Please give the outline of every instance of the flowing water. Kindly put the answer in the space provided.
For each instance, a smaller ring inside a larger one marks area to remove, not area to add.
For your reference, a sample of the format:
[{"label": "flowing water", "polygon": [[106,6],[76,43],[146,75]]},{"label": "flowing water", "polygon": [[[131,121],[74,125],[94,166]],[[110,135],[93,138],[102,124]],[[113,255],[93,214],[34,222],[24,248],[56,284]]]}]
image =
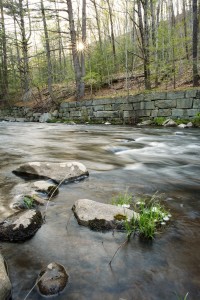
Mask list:
[{"label": "flowing water", "polygon": [[[69,283],[66,288],[56,299],[68,300],[96,300],[100,299],[111,300],[125,299],[130,300],[175,300],[182,299],[189,292],[188,300],[195,300],[200,299],[200,138],[200,129],[136,128],[132,127],[75,125],[23,123],[2,123],[0,125],[0,221],[12,213],[13,189],[25,181],[12,174],[12,170],[23,163],[31,161],[44,161],[57,162],[71,160],[82,162],[88,168],[90,176],[83,181],[61,186],[59,195],[49,205],[46,216],[46,222],[31,240],[19,244],[1,243],[1,250],[7,262],[12,286],[13,300],[23,300],[34,285],[40,270],[50,262],[55,261],[65,266],[70,276]],[[172,220],[162,234],[157,235],[152,243],[142,242],[136,237],[132,237],[129,243],[120,249],[110,267],[109,262],[116,250],[126,240],[126,234],[121,232],[107,233],[95,232],[78,225],[71,211],[72,205],[77,199],[86,198],[110,204],[112,196],[127,191],[133,195],[142,194],[148,194],[152,195],[157,191],[164,194],[164,203],[171,212]],[[44,299],[34,288],[27,299],[37,300]]]}]

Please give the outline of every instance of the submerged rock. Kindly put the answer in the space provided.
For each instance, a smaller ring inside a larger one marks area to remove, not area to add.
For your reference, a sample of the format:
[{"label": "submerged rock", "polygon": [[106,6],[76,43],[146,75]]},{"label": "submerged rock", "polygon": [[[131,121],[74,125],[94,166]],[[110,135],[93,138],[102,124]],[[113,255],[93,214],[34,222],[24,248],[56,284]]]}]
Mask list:
[{"label": "submerged rock", "polygon": [[43,218],[42,217],[41,212],[31,209],[32,210],[21,211],[14,214],[5,219],[4,221],[0,223],[0,241],[17,242],[21,242],[26,240],[32,237],[37,231],[41,226],[43,222]]},{"label": "submerged rock", "polygon": [[137,213],[127,208],[119,207],[114,205],[101,203],[92,200],[86,199],[80,199],[75,202],[72,209],[77,220],[80,225],[87,226],[94,230],[106,230],[115,229],[115,228],[119,229],[123,228],[123,223],[125,219],[129,221],[133,218],[137,219],[140,216]]},{"label": "submerged rock", "polygon": [[37,181],[33,183],[33,188],[38,192],[39,192],[47,194],[47,196],[56,196],[59,192],[58,188],[56,187],[58,186],[52,183],[46,182],[48,181],[40,180],[42,181]]},{"label": "submerged rock", "polygon": [[52,262],[44,269],[40,272],[37,282],[38,289],[41,294],[47,296],[56,295],[58,294],[66,287],[68,280],[69,277],[64,267],[58,263]]},{"label": "submerged rock", "polygon": [[17,209],[27,209],[34,208],[38,205],[45,205],[49,199],[54,197],[55,196],[59,193],[59,191],[57,187],[58,186],[53,183],[48,181],[40,180],[42,181],[29,182],[17,184],[12,190],[11,193],[13,196],[13,202],[11,206],[12,208]]},{"label": "submerged rock", "polygon": [[5,265],[5,263],[4,259],[0,253],[0,300],[6,300],[11,299],[11,283],[9,278],[7,272]]},{"label": "submerged rock", "polygon": [[27,178],[33,178],[52,179],[54,182],[59,183],[63,182],[74,181],[78,179],[81,179],[87,176],[89,176],[89,174],[86,168],[82,163],[76,162],[64,162],[60,163],[42,162],[31,162],[22,165],[12,172],[16,175]]}]

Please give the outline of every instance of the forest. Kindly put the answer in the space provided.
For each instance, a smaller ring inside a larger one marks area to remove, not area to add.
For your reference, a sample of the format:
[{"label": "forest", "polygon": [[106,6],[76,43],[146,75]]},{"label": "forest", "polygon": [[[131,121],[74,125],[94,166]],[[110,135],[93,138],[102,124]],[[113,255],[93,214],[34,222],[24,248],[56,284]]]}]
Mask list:
[{"label": "forest", "polygon": [[76,99],[83,99],[86,87],[91,92],[113,84],[119,80],[124,80],[123,90],[130,91],[133,85],[138,85],[142,90],[177,88],[183,85],[190,86],[199,86],[200,46],[199,38],[200,8],[200,0],[122,0],[118,1],[108,0],[0,0],[0,103],[4,103],[12,97],[20,96],[25,102],[30,97],[33,89],[40,90],[46,87],[51,101],[56,102],[55,89],[62,86],[76,95]]}]

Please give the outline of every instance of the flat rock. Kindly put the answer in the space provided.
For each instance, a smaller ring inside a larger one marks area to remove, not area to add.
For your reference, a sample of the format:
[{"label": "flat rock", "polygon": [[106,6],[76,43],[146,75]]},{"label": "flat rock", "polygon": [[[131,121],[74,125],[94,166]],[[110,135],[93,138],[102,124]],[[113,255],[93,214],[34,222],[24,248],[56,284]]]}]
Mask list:
[{"label": "flat rock", "polygon": [[89,175],[89,174],[86,168],[82,163],[76,162],[64,162],[60,163],[42,162],[31,162],[22,165],[12,172],[16,175],[27,178],[51,179],[55,182],[57,183],[73,181],[84,178]]},{"label": "flat rock", "polygon": [[7,272],[5,265],[5,263],[4,259],[0,253],[0,300],[6,300],[11,299],[11,283],[9,278]]},{"label": "flat rock", "polygon": [[0,223],[0,241],[19,242],[25,241],[33,236],[41,226],[43,222],[43,218],[42,217],[41,212],[31,209],[32,210],[19,211],[5,219],[4,221]]},{"label": "flat rock", "polygon": [[72,209],[77,220],[80,225],[87,226],[94,230],[108,230],[117,228],[118,229],[122,229],[124,220],[130,221],[133,218],[137,219],[140,216],[137,213],[127,208],[119,207],[114,205],[101,203],[92,200],[86,199],[80,199],[75,202]]},{"label": "flat rock", "polygon": [[58,263],[52,262],[45,268],[40,272],[37,282],[37,286],[39,290],[40,293],[45,296],[50,296],[59,294],[65,287],[66,286],[68,281],[68,277],[69,277],[64,267]]}]

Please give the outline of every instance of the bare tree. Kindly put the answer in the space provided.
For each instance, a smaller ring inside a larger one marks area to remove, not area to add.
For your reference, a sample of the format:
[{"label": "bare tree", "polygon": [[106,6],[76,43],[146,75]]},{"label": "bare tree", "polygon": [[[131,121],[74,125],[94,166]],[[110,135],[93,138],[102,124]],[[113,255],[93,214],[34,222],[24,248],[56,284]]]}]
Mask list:
[{"label": "bare tree", "polygon": [[193,36],[192,40],[193,50],[192,54],[193,60],[193,87],[198,86],[199,75],[198,74],[198,28],[199,26],[198,17],[197,0],[193,0]]},{"label": "bare tree", "polygon": [[7,43],[5,27],[4,16],[3,4],[2,0],[0,0],[0,17],[1,23],[0,21],[1,27],[1,31],[2,49],[2,64],[1,81],[2,89],[1,91],[3,98],[6,98],[8,91],[8,75],[7,56]]},{"label": "bare tree", "polygon": [[108,4],[108,8],[110,23],[111,40],[112,45],[112,49],[113,53],[114,61],[116,64],[116,54],[115,39],[114,31],[113,16],[113,12],[111,6],[110,0],[106,0],[107,4]]},{"label": "bare tree", "polygon": [[[148,14],[149,12],[149,1],[147,0],[137,0],[138,10],[139,27],[141,38],[142,43],[143,61],[144,70],[145,84],[145,88],[147,89],[151,89],[151,83],[150,74],[151,76],[150,69],[150,59],[149,40],[149,33],[150,35],[149,28]],[[142,18],[142,7],[143,9],[143,14],[144,14]],[[144,18],[144,22],[143,20]]]},{"label": "bare tree", "polygon": [[56,103],[56,101],[53,93],[52,84],[52,65],[51,60],[50,47],[48,31],[47,25],[45,12],[43,0],[41,0],[40,5],[41,3],[41,10],[43,26],[44,30],[45,40],[46,54],[48,70],[48,91],[50,96],[52,100],[52,101]]},{"label": "bare tree", "polygon": [[[73,62],[74,70],[75,74],[76,86],[76,95],[77,99],[81,99],[84,95],[85,91],[85,85],[84,81],[85,71],[85,65],[84,54],[82,53],[80,58],[78,51],[78,44],[77,33],[75,29],[74,15],[73,11],[72,2],[71,0],[67,0],[68,11],[69,23],[70,33],[71,43]],[[82,39],[84,39],[85,40],[81,42],[83,43],[84,42],[85,44],[86,36],[86,2],[87,1],[83,0],[82,5]],[[84,50],[84,45],[82,50],[83,52]]]}]

